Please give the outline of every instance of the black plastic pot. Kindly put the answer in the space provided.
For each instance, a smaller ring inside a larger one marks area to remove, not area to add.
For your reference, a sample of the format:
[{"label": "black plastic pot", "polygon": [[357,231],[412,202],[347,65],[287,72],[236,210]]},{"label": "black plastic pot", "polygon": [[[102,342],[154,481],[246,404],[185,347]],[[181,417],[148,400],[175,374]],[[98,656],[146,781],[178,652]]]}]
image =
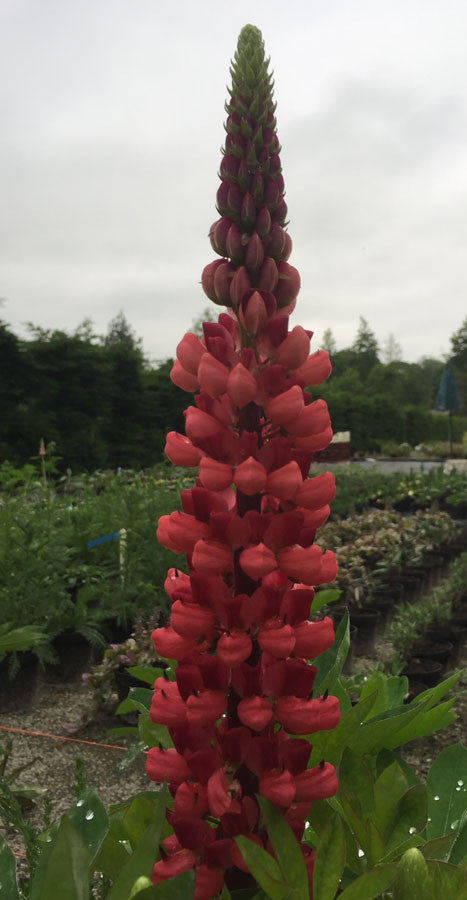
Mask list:
[{"label": "black plastic pot", "polygon": [[467,630],[461,625],[455,624],[453,621],[442,625],[432,625],[425,633],[424,638],[431,642],[448,642],[453,645],[450,657],[451,664],[454,668],[458,665],[460,661],[462,645],[465,638],[467,638]]},{"label": "black plastic pot", "polygon": [[409,662],[401,674],[406,675],[410,682],[420,682],[425,684],[429,687],[433,687],[441,680],[443,672],[443,664],[426,659],[418,659],[414,657]]},{"label": "black plastic pot", "polygon": [[37,697],[38,677],[38,659],[30,650],[18,653],[20,668],[13,679],[9,679],[9,657],[4,657],[0,664],[0,712],[25,711],[33,708]]},{"label": "black plastic pot", "polygon": [[440,662],[443,666],[445,668],[451,656],[453,649],[453,644],[448,641],[438,641],[420,640],[414,647],[414,651],[417,659],[427,659]]},{"label": "black plastic pot", "polygon": [[357,631],[354,643],[354,648],[356,653],[361,655],[371,653],[374,648],[376,635],[381,618],[380,610],[367,608],[362,608],[351,612],[351,621],[352,625],[356,626]]},{"label": "black plastic pot", "polygon": [[89,669],[92,653],[92,648],[88,641],[81,635],[70,630],[57,635],[51,643],[58,657],[58,661],[55,665],[47,667],[47,677],[54,681],[65,682],[71,682],[80,680],[82,674]]},{"label": "black plastic pot", "polygon": [[409,681],[409,690],[407,694],[404,699],[404,703],[407,704],[425,691],[428,690],[429,686],[421,682],[413,681]]}]

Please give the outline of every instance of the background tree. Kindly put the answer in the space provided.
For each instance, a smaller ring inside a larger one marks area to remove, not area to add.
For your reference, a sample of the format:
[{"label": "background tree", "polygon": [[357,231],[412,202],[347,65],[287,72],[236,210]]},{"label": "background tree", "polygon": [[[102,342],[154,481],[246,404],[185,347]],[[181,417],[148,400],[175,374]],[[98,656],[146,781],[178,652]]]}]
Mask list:
[{"label": "background tree", "polygon": [[450,339],[451,345],[451,361],[453,366],[458,388],[460,401],[460,412],[465,415],[467,412],[467,316],[457,331],[453,333]]},{"label": "background tree", "polygon": [[390,333],[384,344],[382,354],[384,362],[388,364],[402,359],[402,348],[400,344],[396,339],[393,333]]},{"label": "background tree", "polygon": [[366,378],[374,365],[379,362],[378,353],[378,344],[375,336],[369,327],[367,320],[363,317],[360,317],[358,331],[351,349],[358,355],[358,360],[357,364],[362,378]]},{"label": "background tree", "polygon": [[331,358],[334,356],[337,350],[337,346],[336,341],[332,332],[331,328],[326,328],[323,334],[321,345],[322,349],[326,350]]}]

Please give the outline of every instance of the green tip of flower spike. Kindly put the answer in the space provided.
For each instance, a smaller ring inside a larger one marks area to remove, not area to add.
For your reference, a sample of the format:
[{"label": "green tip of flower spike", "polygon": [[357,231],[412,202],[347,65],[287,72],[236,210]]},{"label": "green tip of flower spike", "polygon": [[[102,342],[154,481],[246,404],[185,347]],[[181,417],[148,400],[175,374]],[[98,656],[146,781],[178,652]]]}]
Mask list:
[{"label": "green tip of flower spike", "polygon": [[263,95],[263,99],[268,105],[272,105],[272,74],[267,73],[270,59],[265,57],[264,43],[260,29],[248,24],[242,28],[238,40],[237,48],[231,65],[230,72],[232,79],[231,95],[236,100],[241,98],[244,102],[249,103],[257,93],[259,89]]}]

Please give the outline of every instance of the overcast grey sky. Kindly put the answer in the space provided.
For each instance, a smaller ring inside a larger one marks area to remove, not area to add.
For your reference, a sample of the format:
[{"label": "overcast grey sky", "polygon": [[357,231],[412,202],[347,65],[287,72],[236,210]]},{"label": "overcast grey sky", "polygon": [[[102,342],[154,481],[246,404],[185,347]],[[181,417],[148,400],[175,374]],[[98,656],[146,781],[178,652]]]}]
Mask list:
[{"label": "overcast grey sky", "polygon": [[467,4],[462,0],[239,0],[233,3],[147,0],[0,0],[0,296],[6,298],[0,314],[19,334],[28,320],[47,328],[74,329],[87,316],[100,334],[121,308],[152,358],[169,357],[191,322],[209,302],[198,284],[203,266],[214,258],[207,236],[215,209],[229,62],[241,27],[250,21],[261,29],[275,74],[278,126],[294,250],[290,261],[301,270],[302,288],[294,320],[315,331],[317,349],[324,329],[331,326],[340,349],[352,343],[360,315],[366,317],[381,343],[393,331],[407,360],[449,352],[449,337],[467,314]]}]

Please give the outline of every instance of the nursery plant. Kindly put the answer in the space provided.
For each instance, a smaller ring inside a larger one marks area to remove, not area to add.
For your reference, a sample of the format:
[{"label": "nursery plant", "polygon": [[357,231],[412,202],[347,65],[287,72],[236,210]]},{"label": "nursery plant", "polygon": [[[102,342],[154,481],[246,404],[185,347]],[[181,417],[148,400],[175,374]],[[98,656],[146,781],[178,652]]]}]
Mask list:
[{"label": "nursery plant", "polygon": [[467,749],[460,744],[445,750],[433,764],[425,787],[397,754],[398,746],[452,723],[454,698],[443,699],[456,682],[456,675],[406,705],[407,678],[375,672],[362,687],[353,706],[340,673],[350,644],[347,614],[335,629],[321,608],[332,599],[327,591],[313,590],[336,579],[335,553],[314,543],[316,532],[328,517],[336,486],[329,472],[308,477],[313,454],[330,443],[331,429],[326,403],[312,399],[309,390],[330,375],[330,361],[325,351],[310,352],[311,333],[298,325],[288,330],[300,283],[297,270],[287,262],[291,251],[270,75],[260,31],[248,25],[241,32],[231,70],[232,84],[227,104],[226,138],[217,197],[220,218],[210,230],[211,244],[220,257],[203,269],[202,284],[210,300],[226,307],[216,323],[205,323],[203,340],[190,333],[179,343],[172,378],[182,389],[198,393],[185,415],[185,434],[169,433],[165,451],[173,464],[198,468],[195,485],[181,492],[182,509],[160,518],[157,537],[172,552],[186,555],[187,571],[171,568],[165,580],[170,616],[152,635],[156,652],[169,666],[139,666],[136,675],[151,687],[133,687],[123,709],[139,711],[139,734],[146,748],[146,769],[154,787],[105,810],[93,789],[83,790],[75,805],[42,835],[42,852],[31,854],[31,877],[18,885],[12,851],[0,843],[0,882],[12,900],[88,900],[92,897],[111,900],[315,900],[391,898],[395,900],[465,900],[467,896]]}]

